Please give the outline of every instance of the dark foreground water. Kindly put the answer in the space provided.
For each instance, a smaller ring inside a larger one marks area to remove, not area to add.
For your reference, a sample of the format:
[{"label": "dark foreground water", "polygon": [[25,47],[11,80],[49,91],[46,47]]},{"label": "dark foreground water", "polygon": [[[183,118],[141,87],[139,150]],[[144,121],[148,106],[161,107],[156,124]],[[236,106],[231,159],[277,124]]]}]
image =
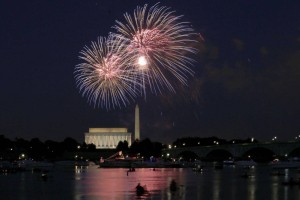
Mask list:
[{"label": "dark foreground water", "polygon": [[[190,168],[178,169],[157,169],[154,171],[148,168],[138,169],[134,172],[127,173],[127,169],[113,169],[97,168],[97,166],[89,166],[88,168],[68,169],[56,169],[50,172],[46,181],[42,179],[40,173],[25,172],[5,175],[0,174],[0,199],[7,200],[34,200],[38,199],[47,200],[64,200],[73,199],[78,200],[82,199],[87,200],[107,200],[111,199],[116,200],[147,199],[168,200],[172,199],[199,200],[300,200],[300,186],[285,186],[281,183],[291,177],[297,179],[300,175],[296,170],[286,170],[282,171],[285,175],[278,176],[272,174],[272,170],[267,166],[258,166],[247,172],[251,176],[247,178],[240,176],[244,173],[244,169],[238,168],[224,168],[216,171],[213,167],[204,168],[203,173],[195,173]],[[150,194],[142,197],[137,197],[135,193],[135,187],[139,183],[146,186]],[[169,192],[169,184],[173,178],[178,183],[179,189],[174,193]]]}]

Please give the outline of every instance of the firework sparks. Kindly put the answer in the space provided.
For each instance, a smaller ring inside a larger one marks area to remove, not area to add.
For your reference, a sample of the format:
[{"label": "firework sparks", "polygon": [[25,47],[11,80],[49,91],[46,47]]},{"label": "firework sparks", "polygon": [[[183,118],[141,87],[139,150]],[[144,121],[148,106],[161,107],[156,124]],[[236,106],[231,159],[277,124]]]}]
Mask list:
[{"label": "firework sparks", "polygon": [[125,106],[136,96],[136,90],[134,86],[136,85],[135,71],[130,69],[128,66],[129,62],[128,57],[123,49],[124,47],[120,40],[119,40],[110,36],[107,39],[100,37],[97,42],[93,42],[90,48],[86,46],[80,53],[79,58],[83,60],[84,62],[76,66],[75,71],[75,77],[77,85],[79,88],[82,95],[88,98],[89,103],[108,109]]},{"label": "firework sparks", "polygon": [[154,93],[162,93],[164,87],[175,93],[174,85],[178,83],[182,85],[187,85],[188,76],[193,75],[193,71],[191,67],[194,61],[189,55],[197,52],[192,44],[197,41],[192,39],[195,34],[189,23],[181,21],[182,16],[177,16],[166,7],[160,7],[158,3],[148,9],[148,6],[138,7],[134,11],[133,17],[127,13],[124,15],[126,23],[118,22],[114,27],[117,33],[110,33],[108,39],[100,37],[97,42],[92,42],[91,47],[85,47],[80,53],[79,59],[85,61],[75,67],[75,75],[76,83],[79,88],[82,95],[87,97],[89,102],[97,106],[109,109],[128,105],[137,95],[144,95],[146,98],[146,92],[150,87],[150,91]]},{"label": "firework sparks", "polygon": [[171,91],[175,91],[170,80],[174,78],[181,83],[186,85],[188,76],[194,74],[191,68],[193,61],[187,54],[196,53],[196,49],[190,45],[192,43],[196,41],[192,39],[193,31],[188,22],[181,22],[182,16],[175,16],[173,11],[169,11],[169,8],[165,7],[160,7],[159,4],[156,4],[148,9],[147,5],[137,8],[134,12],[133,17],[127,13],[124,15],[126,23],[116,21],[117,25],[114,27],[117,32],[114,37],[121,39],[125,44],[127,53],[129,54],[135,69],[141,82],[141,91],[145,92],[147,87],[150,87],[150,90],[155,93],[165,87]]}]

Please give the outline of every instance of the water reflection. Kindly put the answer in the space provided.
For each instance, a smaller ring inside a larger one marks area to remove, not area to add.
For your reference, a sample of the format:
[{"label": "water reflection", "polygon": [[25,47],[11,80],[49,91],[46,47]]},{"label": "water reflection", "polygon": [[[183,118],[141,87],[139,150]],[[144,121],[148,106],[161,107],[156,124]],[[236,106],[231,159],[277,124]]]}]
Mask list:
[{"label": "water reflection", "polygon": [[[7,175],[0,175],[0,189],[1,199],[22,199],[26,200],[33,199],[41,199],[45,200],[60,199],[91,200],[107,200],[111,199],[120,200],[129,200],[141,198],[155,200],[204,200],[208,199],[219,200],[259,200],[263,199],[282,200],[298,200],[300,193],[300,186],[285,186],[281,183],[291,177],[298,179],[300,174],[297,174],[297,170],[291,170],[285,171],[284,175],[272,175],[270,168],[266,166],[258,167],[247,172],[250,176],[247,178],[240,176],[244,173],[244,169],[232,168],[225,168],[221,170],[216,170],[211,167],[204,168],[203,173],[196,173],[189,169],[156,169],[154,172],[151,168],[138,169],[134,172],[127,173],[127,169],[111,169],[97,168],[97,166],[90,167],[79,167],[67,170],[57,169],[49,173],[49,177],[47,181],[42,180],[39,173],[23,172]],[[142,185],[146,185],[150,195],[146,195],[139,197],[136,196],[135,188],[138,183]],[[173,179],[177,182],[177,190],[170,192],[170,184]]]},{"label": "water reflection", "polygon": [[214,184],[212,185],[213,191],[213,200],[219,200],[220,198],[220,185],[221,179],[220,181],[221,175],[220,177],[220,172],[218,169],[214,174],[213,178],[214,182],[211,182]]}]

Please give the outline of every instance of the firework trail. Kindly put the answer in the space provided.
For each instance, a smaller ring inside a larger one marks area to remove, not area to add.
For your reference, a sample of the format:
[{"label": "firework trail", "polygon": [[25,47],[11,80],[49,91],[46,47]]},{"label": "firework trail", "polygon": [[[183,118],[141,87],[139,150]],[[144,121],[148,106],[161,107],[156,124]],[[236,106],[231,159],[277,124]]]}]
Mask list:
[{"label": "firework trail", "polygon": [[157,93],[157,92],[161,93],[162,89],[166,87],[169,91],[176,92],[172,84],[174,78],[182,84],[186,85],[187,83],[188,76],[193,75],[193,71],[191,67],[194,60],[188,56],[191,53],[196,53],[196,49],[191,44],[196,41],[192,39],[194,34],[190,24],[186,22],[181,22],[182,16],[178,16],[174,15],[174,11],[170,11],[168,7],[160,7],[159,4],[156,4],[149,8],[145,5],[142,7],[137,7],[132,16],[127,13],[124,15],[125,19],[125,23],[116,20],[117,25],[113,27],[117,32],[112,34],[117,38],[123,41],[126,47],[125,49],[131,60],[133,67],[137,72],[135,78],[140,82],[138,86],[142,87],[138,90],[146,96],[146,89],[149,87],[152,92]]},{"label": "firework trail", "polygon": [[91,47],[85,46],[81,52],[79,58],[85,62],[83,62],[75,67],[75,75],[76,83],[79,88],[82,95],[88,98],[88,102],[98,107],[106,108],[107,110],[128,105],[132,99],[136,97],[137,90],[133,87],[137,85],[135,71],[129,68],[129,60],[123,45],[120,40],[111,36],[110,35],[107,39],[100,36],[96,42],[92,42]]}]

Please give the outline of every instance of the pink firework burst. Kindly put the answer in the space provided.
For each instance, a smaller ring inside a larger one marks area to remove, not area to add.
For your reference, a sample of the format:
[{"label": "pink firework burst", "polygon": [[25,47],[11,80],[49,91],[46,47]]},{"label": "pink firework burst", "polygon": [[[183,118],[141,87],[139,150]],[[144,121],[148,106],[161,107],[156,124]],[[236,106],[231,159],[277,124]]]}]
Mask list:
[{"label": "pink firework burst", "polygon": [[127,13],[124,15],[125,19],[125,23],[116,20],[117,25],[113,27],[118,32],[113,35],[122,41],[126,45],[125,49],[130,58],[134,68],[137,72],[136,76],[142,91],[146,95],[146,88],[150,87],[151,91],[155,93],[160,92],[165,87],[171,91],[176,92],[172,84],[174,79],[185,85],[187,84],[188,76],[193,75],[193,71],[191,68],[194,61],[189,55],[196,53],[196,49],[191,45],[197,40],[192,39],[194,35],[193,30],[188,22],[182,22],[181,20],[182,16],[176,16],[173,11],[166,7],[160,7],[159,4],[156,4],[148,9],[148,6],[138,7],[134,10],[133,17]]},{"label": "pink firework burst", "polygon": [[85,47],[81,52],[79,58],[84,61],[84,62],[76,66],[75,71],[75,77],[77,85],[82,93],[82,95],[87,97],[89,102],[97,106],[109,109],[117,107],[126,106],[136,95],[136,91],[134,88],[138,83],[134,82],[136,81],[135,71],[130,69],[128,65],[130,63],[128,60],[128,56],[124,50],[124,47],[120,40],[119,40],[111,36],[107,39],[100,37],[96,42],[92,42],[91,47]]}]

